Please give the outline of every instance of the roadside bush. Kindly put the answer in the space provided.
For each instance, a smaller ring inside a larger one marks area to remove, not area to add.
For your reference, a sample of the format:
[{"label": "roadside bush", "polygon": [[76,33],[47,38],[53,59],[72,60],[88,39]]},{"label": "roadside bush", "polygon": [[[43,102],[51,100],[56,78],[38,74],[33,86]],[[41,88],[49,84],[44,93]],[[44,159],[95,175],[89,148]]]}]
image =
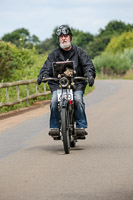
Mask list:
[{"label": "roadside bush", "polygon": [[129,49],[125,49],[124,51],[124,55],[129,59],[132,66],[133,66],[133,48]]},{"label": "roadside bush", "polygon": [[131,65],[131,63],[129,59],[125,54],[122,54],[118,53],[114,54],[111,52],[107,52],[109,53],[104,53],[101,55],[94,58],[93,62],[95,66],[97,73],[101,73],[103,71],[104,74],[111,75],[121,75],[125,73],[126,71],[130,69]]},{"label": "roadside bush", "polygon": [[[0,82],[11,82],[20,80],[24,80],[37,79],[37,77],[43,65],[43,64],[47,57],[47,53],[46,55],[38,55],[38,53],[33,49],[34,50],[23,49],[25,48],[18,49],[16,46],[6,42],[1,42],[0,40]],[[17,94],[16,87],[10,87],[9,90],[9,101],[13,101],[17,100]],[[5,88],[1,88],[0,91],[0,102],[6,102],[6,92]],[[0,108],[0,113],[5,112],[12,110],[14,110],[18,108],[18,104],[13,106]],[[26,86],[24,85],[19,87],[20,89],[20,98],[24,98],[26,95]],[[29,93],[34,95],[35,91],[35,86],[36,85],[33,84],[29,85]],[[29,100],[29,105],[32,105],[37,99],[42,100],[43,100],[47,97],[38,97],[38,98],[31,100]],[[25,107],[28,106],[27,103],[28,102],[24,102],[19,104],[19,108]],[[38,90],[39,92],[43,92],[43,85],[42,83],[39,87],[38,85]],[[46,89],[49,90],[49,87],[47,83],[46,85]]]},{"label": "roadside bush", "polygon": [[[6,42],[0,41],[0,82],[4,82],[11,81],[20,80],[20,77],[16,77],[16,70],[21,70],[25,68],[30,67],[32,66],[35,60],[34,53],[35,52],[27,49],[22,48],[20,49],[19,49],[14,45]],[[21,76],[23,75],[21,72]]]}]

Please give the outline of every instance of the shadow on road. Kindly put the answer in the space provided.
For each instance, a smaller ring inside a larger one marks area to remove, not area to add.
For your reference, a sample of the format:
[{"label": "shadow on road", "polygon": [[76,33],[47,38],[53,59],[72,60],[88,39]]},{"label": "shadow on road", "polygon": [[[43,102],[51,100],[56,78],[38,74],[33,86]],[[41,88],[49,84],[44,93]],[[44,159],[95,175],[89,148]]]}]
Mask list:
[{"label": "shadow on road", "polygon": [[[34,151],[38,152],[43,151],[41,152],[45,151],[53,154],[57,154],[57,153],[62,155],[63,154],[64,154],[63,144],[61,145],[57,144],[59,145],[48,145],[42,146],[44,145],[40,146],[36,146],[25,149],[27,151]],[[72,147],[70,151],[79,151],[84,150],[84,148],[79,146],[73,148]]]}]

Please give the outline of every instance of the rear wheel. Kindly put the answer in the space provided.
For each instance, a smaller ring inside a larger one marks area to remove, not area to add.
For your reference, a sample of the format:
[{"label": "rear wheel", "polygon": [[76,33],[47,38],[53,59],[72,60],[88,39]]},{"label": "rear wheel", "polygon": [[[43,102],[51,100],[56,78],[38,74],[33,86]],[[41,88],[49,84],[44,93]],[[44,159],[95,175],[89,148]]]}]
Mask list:
[{"label": "rear wheel", "polygon": [[61,128],[63,139],[63,143],[65,154],[69,154],[70,152],[70,140],[69,135],[68,120],[68,114],[66,108],[62,108],[61,113]]}]

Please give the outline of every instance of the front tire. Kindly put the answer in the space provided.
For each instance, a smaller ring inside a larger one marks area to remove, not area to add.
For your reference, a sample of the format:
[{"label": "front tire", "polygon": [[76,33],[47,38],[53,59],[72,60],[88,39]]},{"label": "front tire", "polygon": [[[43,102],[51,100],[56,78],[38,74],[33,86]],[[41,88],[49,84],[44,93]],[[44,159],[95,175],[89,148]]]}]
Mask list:
[{"label": "front tire", "polygon": [[68,120],[68,114],[66,108],[62,108],[61,113],[61,128],[63,139],[63,143],[65,154],[69,154],[70,152],[70,140],[69,135]]}]

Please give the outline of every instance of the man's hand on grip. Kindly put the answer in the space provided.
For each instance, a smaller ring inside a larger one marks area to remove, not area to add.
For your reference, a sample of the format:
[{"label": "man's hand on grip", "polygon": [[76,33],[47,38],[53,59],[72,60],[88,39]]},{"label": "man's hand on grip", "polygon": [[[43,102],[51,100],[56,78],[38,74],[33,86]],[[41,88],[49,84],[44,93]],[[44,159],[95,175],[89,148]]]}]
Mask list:
[{"label": "man's hand on grip", "polygon": [[88,79],[88,83],[91,88],[94,84],[94,80],[93,76],[89,76]]},{"label": "man's hand on grip", "polygon": [[[38,75],[38,77],[37,81],[38,85],[40,85],[42,81],[42,79],[45,79],[46,77],[46,75],[45,74],[42,74]],[[44,80],[43,82],[45,82]]]}]

